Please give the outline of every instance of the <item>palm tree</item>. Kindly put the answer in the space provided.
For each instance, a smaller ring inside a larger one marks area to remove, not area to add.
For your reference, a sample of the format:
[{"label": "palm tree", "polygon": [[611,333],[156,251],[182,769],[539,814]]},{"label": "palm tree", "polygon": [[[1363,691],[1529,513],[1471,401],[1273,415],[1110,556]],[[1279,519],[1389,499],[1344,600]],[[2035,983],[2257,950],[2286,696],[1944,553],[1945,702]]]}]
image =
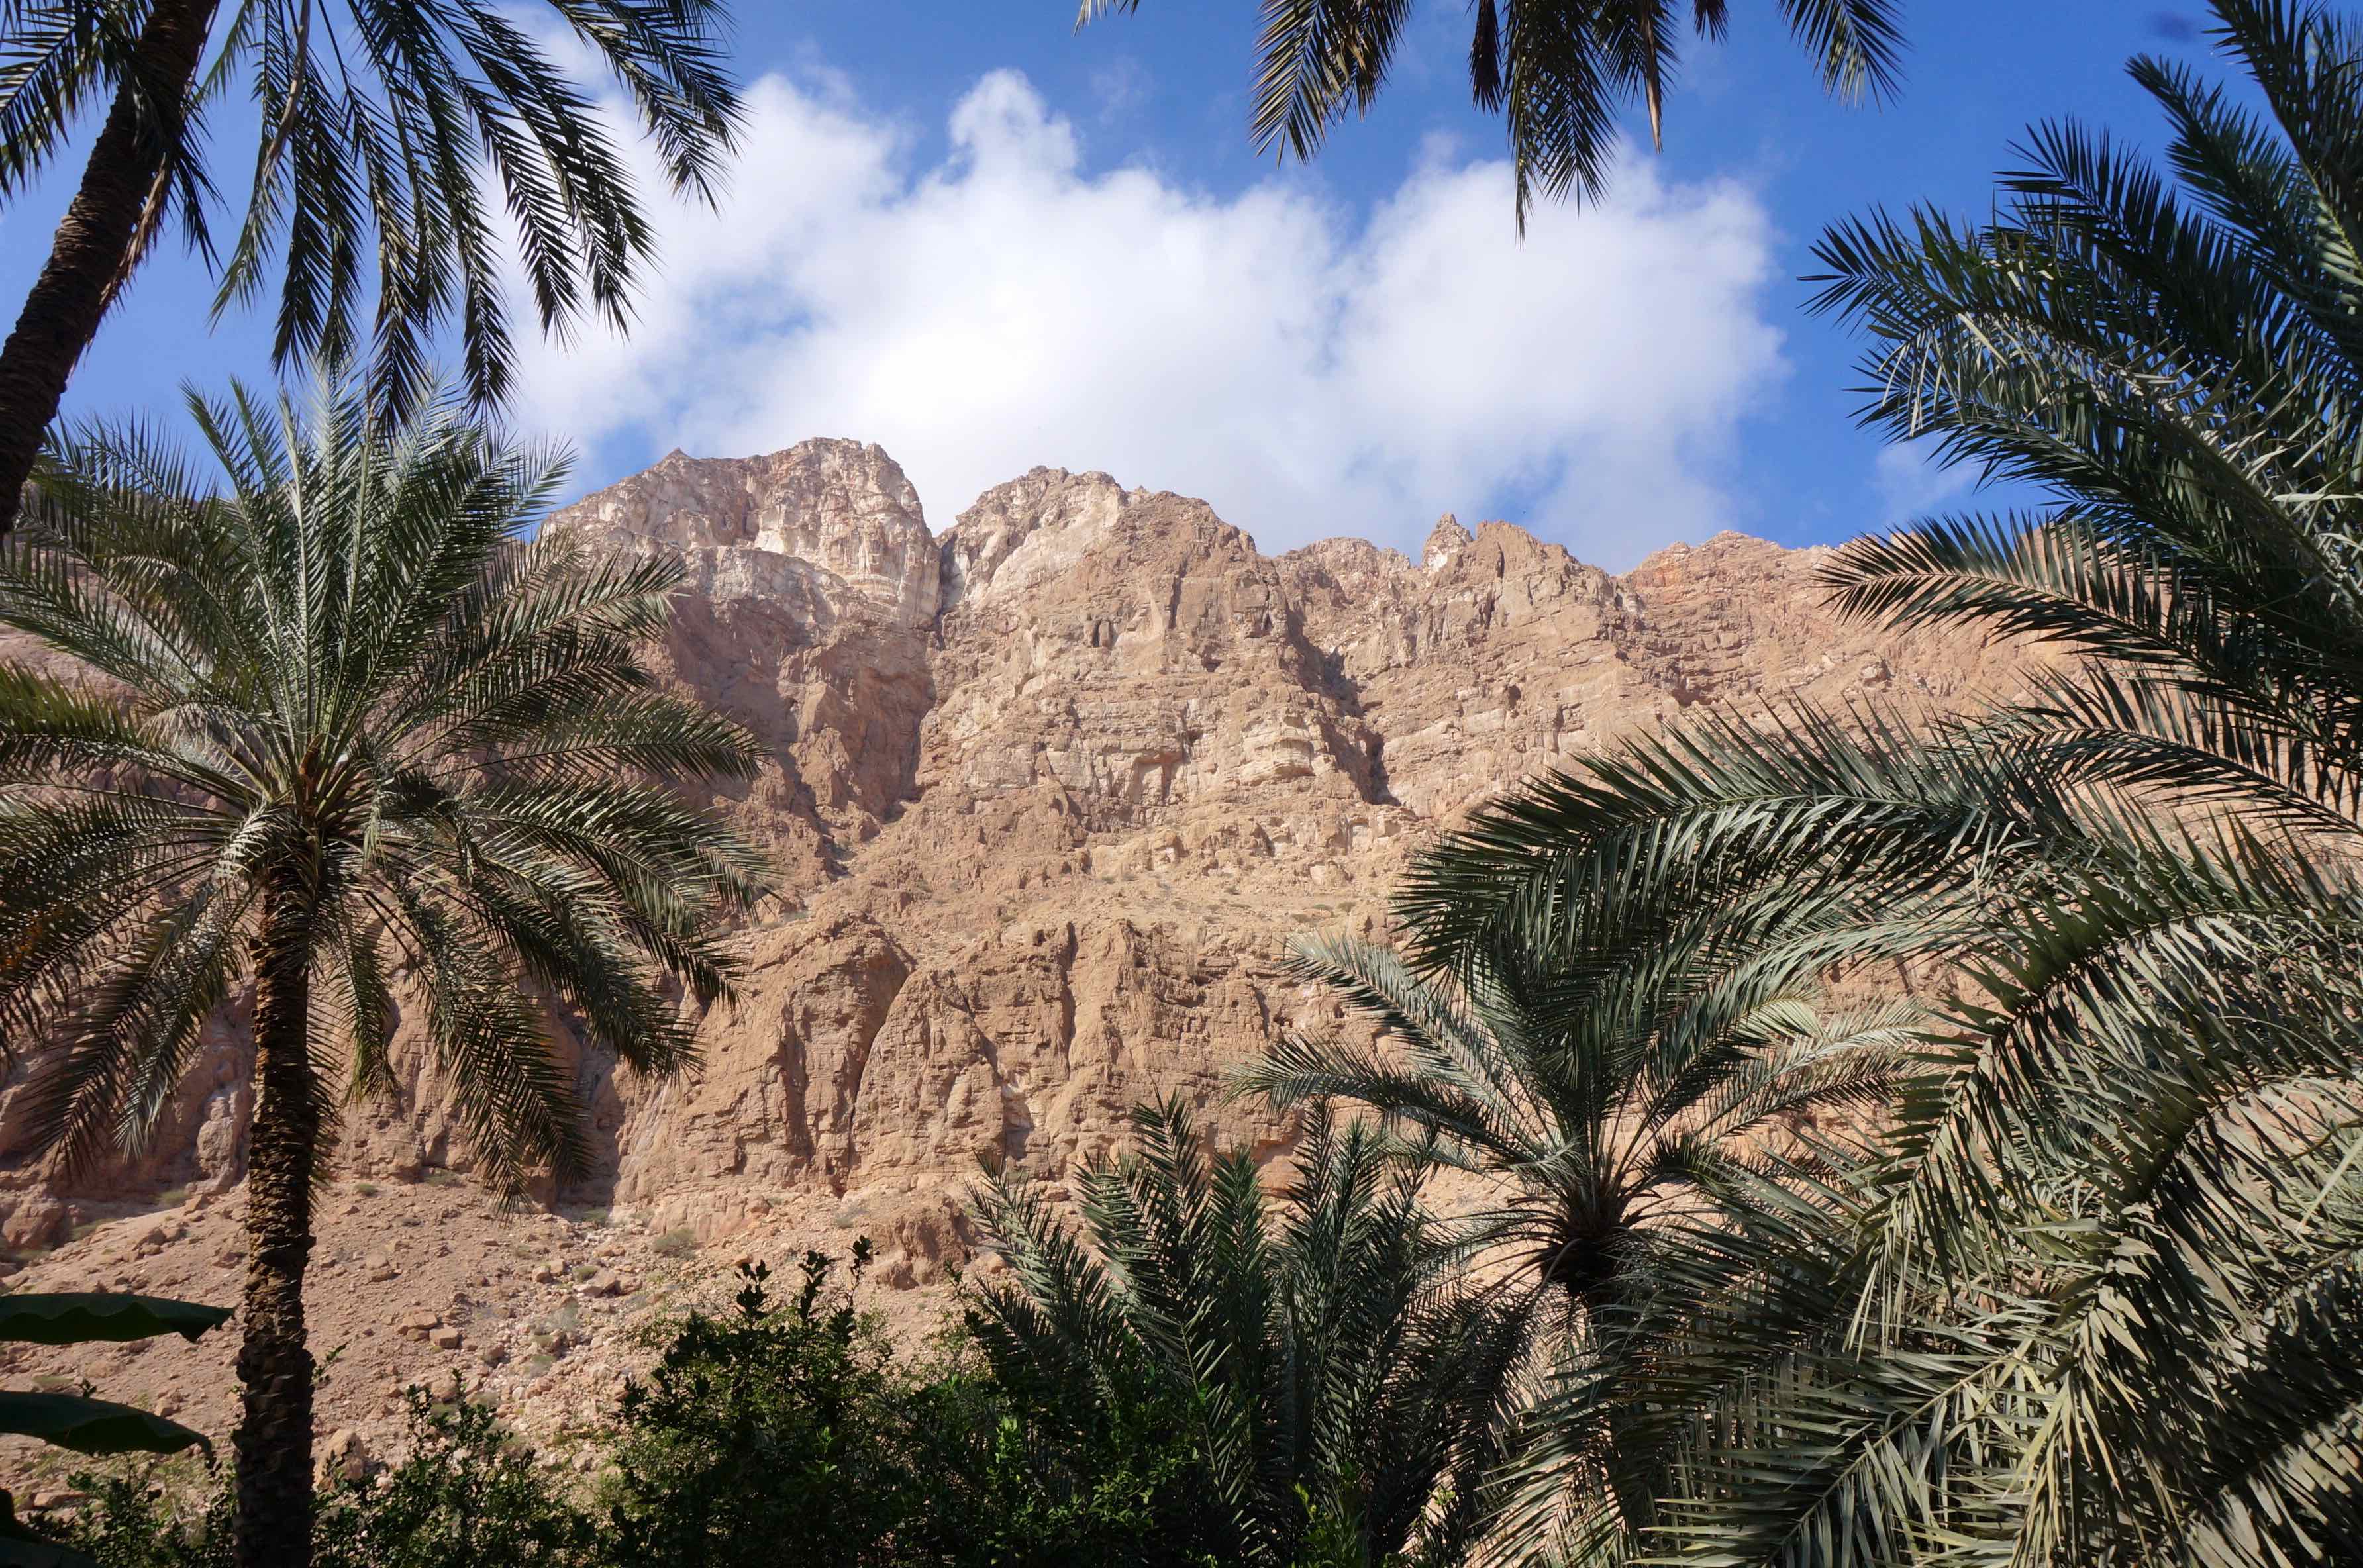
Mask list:
[{"label": "palm tree", "polygon": [[2139,60],[2132,71],[2169,117],[2170,177],[2075,125],[2037,127],[1991,222],[1877,215],[1825,237],[1826,304],[1870,333],[1869,420],[2048,493],[2028,515],[1942,519],[1841,550],[1828,576],[1845,607],[1902,624],[1967,623],[2054,642],[2069,661],[2024,698],[1930,734],[1806,716],[1777,727],[1719,721],[1625,751],[1492,807],[1423,867],[1405,902],[1430,961],[1449,962],[1491,927],[1579,933],[1581,911],[1641,885],[1688,919],[1765,899],[1847,898],[1897,937],[1885,951],[1955,971],[1926,1068],[1895,1106],[1886,1154],[1863,1174],[1860,1255],[1846,1309],[1720,1403],[1680,1462],[1662,1549],[1719,1562],[2275,1563],[2355,1560],[2363,1518],[2363,31],[2317,5],[2216,0],[2217,38],[2253,81],[2258,110],[2181,67]]},{"label": "palm tree", "polygon": [[[1469,70],[1475,105],[1505,117],[1515,177],[1515,214],[1521,231],[1535,196],[1594,200],[1603,195],[1619,151],[1616,109],[1637,94],[1647,106],[1654,139],[1661,133],[1663,88],[1679,63],[1681,7],[1672,0],[1474,0]],[[1265,0],[1250,134],[1257,149],[1309,160],[1319,150],[1330,127],[1350,113],[1368,114],[1382,87],[1414,11],[1411,0]],[[1903,45],[1897,0],[1783,0],[1781,9],[1830,92],[1848,100],[1889,95],[1897,86]],[[1719,41],[1727,28],[1728,0],[1692,0],[1691,24],[1701,37]],[[1108,11],[1137,12],[1141,0],[1080,0],[1079,28]]]},{"label": "palm tree", "polygon": [[[176,219],[208,262],[220,256],[216,313],[258,296],[284,251],[274,350],[282,366],[317,353],[342,359],[361,348],[359,313],[371,308],[381,394],[399,403],[425,388],[432,343],[456,315],[471,392],[483,403],[504,397],[513,370],[498,229],[507,221],[544,330],[562,333],[590,310],[623,326],[635,278],[653,257],[654,237],[622,159],[594,103],[511,10],[450,0],[0,0],[0,204],[19,196],[73,140],[88,108],[106,105],[79,185],[0,357],[0,534],[8,527],[75,365],[159,236]],[[721,0],[550,0],[551,18],[606,67],[630,101],[673,189],[710,198],[719,160],[734,142],[738,103],[721,60]],[[203,132],[205,113],[242,83],[259,109],[251,184],[227,255],[218,252],[205,212],[215,187]]]},{"label": "palm tree", "polygon": [[[1326,987],[1373,1028],[1374,1046],[1291,1036],[1238,1078],[1281,1109],[1329,1100],[1369,1108],[1407,1138],[1397,1153],[1419,1176],[1457,1172],[1485,1195],[1439,1231],[1439,1244],[1496,1284],[1489,1293],[1523,1325],[1555,1385],[1554,1402],[1564,1464],[1586,1474],[1580,1504],[1563,1524],[1599,1560],[1618,1560],[1652,1516],[1661,1445],[1647,1436],[1625,1386],[1667,1334],[1668,1313],[1718,1269],[1719,1236],[1810,1226],[1814,1209],[1781,1154],[1816,1122],[1839,1118],[1830,1154],[1844,1149],[1844,1121],[1893,1094],[1923,1020],[1910,1002],[1824,1014],[1800,953],[1823,964],[1832,955],[1802,933],[1836,925],[1828,908],[1794,906],[1781,912],[1795,941],[1774,948],[1740,922],[1626,929],[1621,952],[1604,939],[1553,950],[1502,941],[1461,966],[1455,984],[1419,978],[1392,952],[1360,944],[1309,944],[1298,950],[1297,974]],[[1590,911],[1593,936],[1605,938],[1605,901]],[[1672,1280],[1695,1270],[1691,1286],[1669,1296]],[[1581,952],[1580,963],[1555,964],[1554,951]]]},{"label": "palm tree", "polygon": [[1193,1452],[1204,1498],[1173,1560],[1369,1568],[1401,1560],[1458,1562],[1475,1540],[1503,1391],[1523,1348],[1515,1317],[1464,1289],[1430,1238],[1413,1190],[1371,1128],[1334,1129],[1326,1115],[1309,1115],[1297,1157],[1298,1179],[1274,1213],[1248,1153],[1212,1154],[1177,1101],[1135,1113],[1136,1148],[1116,1165],[1091,1167],[1077,1183],[1085,1235],[1063,1220],[1039,1186],[1004,1177],[980,1201],[989,1243],[1009,1264],[1009,1275],[975,1297],[970,1327],[1005,1383],[1034,1394],[1033,1406],[1081,1427],[1118,1431],[1165,1422]]},{"label": "palm tree", "polygon": [[399,1016],[414,1017],[494,1179],[510,1189],[538,1163],[569,1176],[586,1160],[572,1082],[549,1045],[549,1004],[578,1015],[590,1039],[643,1072],[671,1073],[692,1061],[692,1024],[660,986],[676,984],[700,1005],[727,996],[735,968],[713,917],[756,893],[755,854],[657,780],[752,769],[750,740],[737,727],[656,688],[637,647],[664,626],[680,569],[665,560],[592,561],[564,538],[523,538],[561,478],[562,463],[489,436],[443,396],[397,421],[348,382],[328,385],[309,412],[248,395],[189,402],[223,488],[138,431],[93,427],[61,441],[0,554],[0,622],[74,661],[72,677],[0,668],[0,1040],[46,1043],[30,1090],[44,1139],[68,1163],[142,1143],[211,1018],[250,986],[255,1051],[238,1463],[239,1562],[281,1565],[308,1561],[313,1379],[302,1302],[314,1183],[340,1098],[389,1085],[388,1051]]}]

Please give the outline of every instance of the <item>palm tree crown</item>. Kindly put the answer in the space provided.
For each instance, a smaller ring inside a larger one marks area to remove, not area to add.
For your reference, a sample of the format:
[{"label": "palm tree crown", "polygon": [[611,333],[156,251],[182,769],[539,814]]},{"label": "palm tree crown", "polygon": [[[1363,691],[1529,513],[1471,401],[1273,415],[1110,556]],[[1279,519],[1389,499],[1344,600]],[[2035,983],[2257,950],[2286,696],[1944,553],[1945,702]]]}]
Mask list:
[{"label": "palm tree crown", "polygon": [[1329,1100],[1369,1108],[1406,1135],[1395,1154],[1420,1176],[1455,1171],[1482,1195],[1435,1231],[1437,1246],[1490,1282],[1488,1293],[1521,1327],[1550,1398],[1562,1487],[1579,1471],[1586,1499],[1558,1515],[1595,1553],[1630,1551],[1661,1486],[1659,1444],[1623,1406],[1675,1305],[1715,1275],[1716,1234],[1804,1220],[1780,1153],[1819,1117],[1847,1118],[1883,1102],[1898,1084],[1923,1019],[1910,1003],[1825,1014],[1814,1005],[1810,975],[1769,962],[1743,933],[1706,926],[1686,934],[1659,928],[1614,955],[1601,942],[1578,964],[1555,963],[1556,949],[1500,942],[1459,967],[1457,983],[1419,977],[1391,952],[1356,943],[1301,947],[1298,973],[1327,987],[1376,1030],[1375,1047],[1292,1036],[1238,1078],[1281,1108]]},{"label": "palm tree crown", "polygon": [[1842,549],[1827,572],[1843,605],[1904,623],[1968,622],[2053,641],[2069,659],[2022,697],[1928,734],[1864,715],[1697,723],[1493,805],[1415,876],[1405,910],[1439,959],[1503,927],[1584,941],[1584,911],[1647,889],[1669,920],[1750,919],[1769,902],[1852,904],[1836,929],[1792,928],[1813,944],[1949,968],[1925,1059],[1858,1190],[1859,1254],[1835,1320],[1758,1321],[1753,1386],[1732,1386],[1682,1466],[1665,1548],[1725,1562],[2283,1562],[2350,1560],[2363,1517],[2363,1375],[2354,1304],[2363,1294],[2363,916],[2356,739],[2363,704],[2358,426],[2363,34],[2315,5],[2217,0],[2218,37],[2258,88],[2260,113],[2182,68],[2144,60],[2133,71],[2169,117],[2171,176],[2073,125],[2036,128],[1991,222],[1876,216],[1825,237],[1826,302],[1873,337],[1869,420],[2048,491],[2032,514],[1950,518]]},{"label": "palm tree crown", "polygon": [[749,772],[751,743],[738,728],[657,689],[637,650],[664,625],[679,570],[667,561],[594,562],[564,538],[523,538],[562,471],[549,458],[498,443],[438,398],[411,419],[386,421],[354,387],[334,386],[309,414],[247,395],[191,405],[225,488],[137,432],[94,428],[62,443],[0,558],[0,621],[64,656],[67,672],[0,671],[0,1034],[14,1049],[44,1043],[34,1080],[41,1134],[70,1161],[140,1143],[192,1057],[202,1024],[252,982],[258,1089],[249,1160],[250,1273],[243,1318],[242,1551],[300,1551],[301,1530],[262,1542],[257,1506],[302,1520],[309,1498],[310,1389],[299,1299],[316,1158],[338,1098],[384,1085],[397,1019],[414,1017],[489,1171],[511,1188],[537,1163],[571,1173],[584,1160],[571,1078],[550,1052],[547,1005],[576,1014],[592,1041],[644,1071],[672,1072],[692,1059],[692,1031],[663,986],[705,1003],[727,995],[735,966],[711,917],[752,897],[760,869],[753,852],[661,786],[662,776]]},{"label": "palm tree crown", "polygon": [[1118,1164],[1090,1168],[1079,1180],[1080,1235],[1035,1185],[1004,1178],[982,1198],[989,1242],[1010,1264],[1006,1279],[979,1293],[970,1326],[1003,1376],[1045,1396],[1036,1402],[1086,1429],[1140,1432],[1185,1444],[1211,1507],[1190,1507],[1194,1534],[1168,1543],[1172,1560],[1349,1567],[1409,1560],[1457,1562],[1484,1520],[1484,1483],[1511,1370],[1524,1353],[1516,1317],[1465,1289],[1430,1238],[1409,1182],[1370,1128],[1335,1129],[1324,1115],[1309,1116],[1297,1157],[1298,1179],[1275,1209],[1248,1153],[1214,1155],[1176,1102],[1136,1113],[1137,1147]]},{"label": "palm tree crown", "polygon": [[[1678,64],[1682,27],[1679,0],[1474,0],[1468,61],[1472,99],[1479,108],[1504,116],[1514,167],[1516,217],[1521,228],[1535,197],[1595,199],[1604,193],[1618,153],[1617,107],[1637,95],[1647,106],[1653,137],[1661,129],[1663,91]],[[1411,0],[1265,0],[1250,130],[1257,147],[1308,160],[1319,150],[1330,127],[1348,115],[1369,113],[1384,83],[1414,9]],[[1847,98],[1886,94],[1896,86],[1903,44],[1896,0],[1782,0],[1781,11],[1830,92]],[[1690,24],[1700,37],[1720,40],[1728,26],[1728,0],[1692,0]],[[1080,0],[1079,27],[1109,11],[1136,11],[1141,0]]]},{"label": "palm tree crown", "polygon": [[[457,324],[469,391],[482,403],[505,397],[513,369],[503,256],[512,249],[544,330],[563,332],[589,314],[626,325],[633,281],[653,260],[654,235],[603,113],[525,14],[455,0],[0,0],[0,205],[18,197],[75,140],[87,109],[105,105],[77,193],[0,359],[0,531],[6,528],[75,362],[157,237],[175,220],[219,274],[216,312],[255,298],[279,280],[275,352],[281,365],[372,351],[379,395],[396,405],[424,392],[438,334]],[[724,61],[721,0],[549,0],[546,20],[612,76],[653,148],[663,179],[676,190],[709,197],[740,113]],[[242,87],[257,111],[250,186],[227,245],[218,243],[206,212],[216,184],[204,135],[208,114]]]}]

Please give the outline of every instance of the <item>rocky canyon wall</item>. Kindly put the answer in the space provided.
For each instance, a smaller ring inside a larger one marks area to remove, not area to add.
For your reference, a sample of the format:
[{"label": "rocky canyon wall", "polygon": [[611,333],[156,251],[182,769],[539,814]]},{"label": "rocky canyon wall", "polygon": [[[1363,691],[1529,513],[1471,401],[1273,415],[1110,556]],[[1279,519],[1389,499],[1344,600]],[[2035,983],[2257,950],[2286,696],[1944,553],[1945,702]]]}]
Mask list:
[{"label": "rocky canyon wall", "polygon": [[[668,458],[550,520],[599,548],[682,557],[693,582],[660,660],[666,674],[752,729],[767,756],[759,778],[712,797],[777,858],[780,892],[743,934],[749,975],[741,1004],[706,1018],[700,1075],[658,1085],[579,1060],[603,1164],[548,1233],[487,1215],[461,1183],[471,1164],[415,1031],[400,1035],[397,1098],[349,1112],[324,1227],[332,1310],[351,1314],[362,1420],[403,1368],[466,1354],[526,1399],[573,1386],[523,1367],[538,1300],[585,1290],[569,1247],[623,1274],[599,1298],[659,1303],[657,1239],[682,1266],[794,1238],[872,1235],[888,1286],[926,1286],[966,1251],[960,1198],[982,1156],[1053,1176],[1117,1144],[1128,1106],[1180,1094],[1228,1137],[1278,1153],[1281,1131],[1222,1094],[1226,1068],[1290,1030],[1326,1028],[1334,1008],[1283,973],[1284,940],[1297,930],[1383,933],[1386,892],[1408,853],[1471,802],[1537,770],[1704,704],[1878,697],[1938,709],[2014,682],[2021,657],[1969,637],[1903,637],[1834,618],[1813,578],[1819,555],[1726,534],[1611,576],[1509,525],[1438,523],[1419,560],[1348,538],[1269,557],[1198,500],[1124,488],[1107,475],[1038,469],[982,496],[938,536],[898,466],[877,447],[822,439],[754,459]],[[22,1106],[0,1097],[0,1233],[51,1283],[122,1283],[234,1300],[236,1250],[219,1219],[235,1204],[247,1110],[244,1030],[235,1016],[218,1025],[148,1160],[61,1189],[23,1158]],[[361,1333],[406,1312],[438,1320],[423,1333]]]}]

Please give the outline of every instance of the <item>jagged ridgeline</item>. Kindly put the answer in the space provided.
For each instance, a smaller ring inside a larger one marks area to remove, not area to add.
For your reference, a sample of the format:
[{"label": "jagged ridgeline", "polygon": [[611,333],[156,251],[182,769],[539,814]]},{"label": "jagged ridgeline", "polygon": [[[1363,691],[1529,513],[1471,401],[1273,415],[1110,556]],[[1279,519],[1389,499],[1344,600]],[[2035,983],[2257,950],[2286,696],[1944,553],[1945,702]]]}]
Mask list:
[{"label": "jagged ridgeline", "polygon": [[[745,934],[750,970],[742,1007],[705,1021],[701,1077],[657,1088],[576,1053],[601,1165],[560,1221],[501,1220],[463,1185],[471,1157],[416,1031],[405,1023],[394,1051],[400,1098],[351,1110],[334,1168],[345,1196],[324,1206],[317,1331],[331,1345],[351,1312],[349,1361],[321,1396],[336,1425],[374,1420],[389,1380],[461,1364],[533,1421],[549,1357],[571,1366],[629,1314],[555,1321],[576,1271],[610,1270],[617,1303],[672,1250],[743,1233],[749,1251],[874,1236],[883,1286],[927,1286],[966,1255],[962,1199],[981,1156],[1051,1173],[1121,1143],[1133,1105],[1180,1094],[1221,1137],[1281,1152],[1278,1129],[1223,1095],[1225,1071],[1294,1026],[1330,1022],[1336,1005],[1284,975],[1281,944],[1293,930],[1377,933],[1404,857],[1464,807],[1530,772],[1701,704],[1875,697],[1929,712],[2015,689],[2023,656],[1969,635],[1936,639],[1839,622],[1812,576],[1820,556],[1727,534],[1611,576],[1509,525],[1439,523],[1418,559],[1349,538],[1270,557],[1199,500],[1127,489],[1106,475],[1039,469],[982,495],[938,536],[900,467],[875,445],[815,439],[762,458],[666,459],[564,510],[549,524],[603,549],[681,554],[692,577],[659,668],[755,732],[768,757],[758,779],[714,797],[777,857],[782,894]],[[85,1279],[214,1298],[234,1286],[239,1257],[222,1217],[196,1201],[238,1181],[249,1089],[242,1018],[219,1023],[142,1163],[53,1193],[15,1147],[0,1153],[0,1218],[9,1245]],[[174,1346],[140,1363],[180,1382]],[[633,1225],[584,1229],[585,1208]]]}]

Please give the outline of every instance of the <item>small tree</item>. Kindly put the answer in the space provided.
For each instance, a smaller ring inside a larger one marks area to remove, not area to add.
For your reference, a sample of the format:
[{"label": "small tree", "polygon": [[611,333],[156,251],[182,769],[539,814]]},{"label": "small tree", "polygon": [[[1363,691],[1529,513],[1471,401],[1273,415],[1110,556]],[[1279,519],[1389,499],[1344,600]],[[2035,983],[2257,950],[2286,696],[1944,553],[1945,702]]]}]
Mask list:
[{"label": "small tree", "polygon": [[[621,1432],[606,1492],[609,1534],[622,1560],[654,1567],[711,1564],[717,1568],[793,1563],[823,1568],[897,1562],[896,1539],[938,1483],[912,1467],[911,1433],[891,1345],[857,1309],[852,1287],[831,1288],[832,1259],[812,1252],[804,1256],[800,1285],[785,1307],[774,1303],[767,1266],[743,1265],[734,1311],[691,1314],[670,1333],[656,1365],[627,1385],[616,1415]],[[855,1245],[849,1275],[856,1287],[871,1254],[866,1240]]]}]

